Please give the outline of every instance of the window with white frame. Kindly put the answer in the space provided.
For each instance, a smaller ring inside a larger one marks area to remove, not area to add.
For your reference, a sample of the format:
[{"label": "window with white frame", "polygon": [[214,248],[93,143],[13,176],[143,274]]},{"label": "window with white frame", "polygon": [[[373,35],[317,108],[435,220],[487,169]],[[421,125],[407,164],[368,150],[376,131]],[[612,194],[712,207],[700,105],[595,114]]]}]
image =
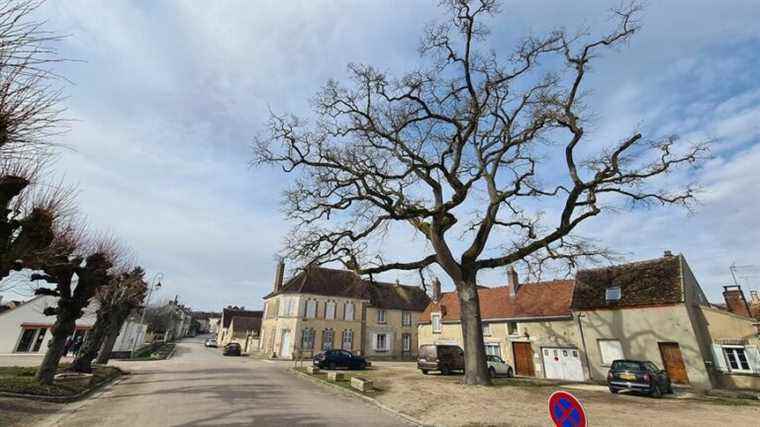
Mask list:
[{"label": "window with white frame", "polygon": [[412,324],[412,319],[411,312],[407,311],[402,311],[402,326],[407,327],[411,326]]},{"label": "window with white frame", "polygon": [[517,322],[508,322],[507,325],[507,334],[510,335],[518,335],[518,333]]},{"label": "window with white frame", "polygon": [[606,290],[606,301],[609,302],[616,302],[620,300],[621,296],[621,288],[619,287],[611,287]]},{"label": "window with white frame", "polygon": [[335,319],[335,315],[336,303],[332,301],[330,301],[325,303],[325,319],[330,320],[331,320]]},{"label": "window with white frame", "polygon": [[303,329],[302,333],[301,350],[313,350],[314,346],[314,329]]},{"label": "window with white frame", "polygon": [[411,351],[412,341],[412,335],[408,333],[406,333],[402,335],[402,351],[405,352],[409,352]]},{"label": "window with white frame", "polygon": [[354,304],[350,302],[347,302],[344,307],[344,320],[351,321],[355,320],[354,319]]},{"label": "window with white frame", "polygon": [[384,352],[389,350],[389,345],[388,338],[387,334],[378,334],[376,335],[375,346],[375,350],[379,352]]},{"label": "window with white frame", "polygon": [[439,313],[433,313],[431,314],[431,318],[432,332],[435,333],[441,333],[442,331],[441,314]]},{"label": "window with white frame", "polygon": [[609,339],[598,339],[598,344],[601,356],[601,361],[603,366],[607,366],[611,365],[614,360],[624,359],[624,355],[623,351],[622,346],[619,340]]},{"label": "window with white frame", "polygon": [[316,318],[317,306],[317,301],[315,300],[310,299],[306,301],[305,318],[309,319],[313,319]]},{"label": "window with white frame", "polygon": [[342,336],[342,349],[346,351],[352,351],[353,337],[353,331],[351,330],[344,330]]},{"label": "window with white frame", "polygon": [[322,350],[329,350],[333,348],[333,339],[334,331],[331,329],[326,329],[323,331],[322,342]]},{"label": "window with white frame", "polygon": [[728,366],[730,372],[744,372],[751,373],[752,371],[750,364],[748,360],[746,351],[743,346],[724,346],[722,347]]},{"label": "window with white frame", "polygon": [[377,323],[386,323],[386,314],[385,310],[381,309],[378,309],[377,312]]},{"label": "window with white frame", "polygon": [[483,323],[482,326],[482,332],[483,336],[489,336],[491,335],[491,331],[490,324],[487,324]]},{"label": "window with white frame", "polygon": [[501,352],[500,347],[498,343],[485,343],[485,351],[487,355],[489,355],[501,357]]}]

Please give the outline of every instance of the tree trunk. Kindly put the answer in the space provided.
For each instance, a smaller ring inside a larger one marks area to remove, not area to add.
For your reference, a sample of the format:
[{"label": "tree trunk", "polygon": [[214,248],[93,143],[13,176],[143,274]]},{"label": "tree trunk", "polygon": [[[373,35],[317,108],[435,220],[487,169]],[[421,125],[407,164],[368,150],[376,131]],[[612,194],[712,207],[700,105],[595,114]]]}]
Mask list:
[{"label": "tree trunk", "polygon": [[492,385],[491,379],[487,368],[485,348],[484,346],[478,295],[475,281],[460,284],[458,291],[459,300],[461,308],[461,313],[460,317],[464,344],[465,362],[465,370],[464,383],[471,385]]},{"label": "tree trunk", "polygon": [[116,313],[112,322],[110,323],[109,328],[96,362],[103,365],[107,364],[110,359],[113,348],[118,337],[122,327],[129,313],[128,310],[126,314]]},{"label": "tree trunk", "polygon": [[103,314],[99,313],[98,317],[90,335],[83,345],[72,365],[70,370],[79,372],[92,373],[92,362],[96,357],[107,336],[108,326],[110,319]]},{"label": "tree trunk", "polygon": [[63,355],[66,339],[74,333],[76,317],[64,314],[59,316],[52,328],[52,337],[50,341],[48,349],[38,370],[36,378],[40,383],[48,385],[52,384],[61,359]]}]

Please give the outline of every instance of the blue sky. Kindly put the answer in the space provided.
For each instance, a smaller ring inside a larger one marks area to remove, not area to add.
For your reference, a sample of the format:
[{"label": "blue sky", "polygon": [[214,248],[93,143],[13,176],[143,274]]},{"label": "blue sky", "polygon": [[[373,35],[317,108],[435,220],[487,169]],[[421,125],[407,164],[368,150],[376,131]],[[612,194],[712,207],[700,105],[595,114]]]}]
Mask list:
[{"label": "blue sky", "polygon": [[[279,212],[279,197],[289,178],[277,170],[249,167],[251,138],[262,130],[269,110],[308,115],[308,100],[328,78],[344,78],[347,62],[369,63],[395,75],[417,67],[417,47],[424,25],[441,14],[433,1],[412,1],[105,2],[85,1],[48,2],[39,12],[52,30],[71,35],[59,45],[63,56],[81,61],[62,64],[57,71],[72,81],[65,104],[72,122],[70,131],[59,141],[67,145],[55,166],[57,173],[78,186],[81,211],[95,228],[109,230],[127,241],[150,272],[164,272],[163,298],[179,294],[180,300],[200,309],[218,309],[227,304],[261,307],[261,297],[271,289],[275,256],[289,227]],[[580,230],[621,251],[630,260],[659,256],[666,248],[685,255],[710,299],[720,300],[721,285],[730,282],[729,264],[760,264],[760,82],[756,77],[760,71],[760,10],[754,0],[649,2],[643,17],[643,30],[624,48],[600,58],[587,85],[593,91],[588,101],[598,116],[590,131],[597,141],[618,138],[636,127],[656,135],[676,133],[690,140],[713,139],[713,157],[694,176],[704,188],[697,211],[691,215],[681,210],[639,210],[596,219]],[[518,38],[530,32],[537,34],[561,26],[568,29],[609,24],[607,10],[620,2],[543,0],[530,2],[504,1],[503,14],[491,21],[493,48],[506,54]],[[388,253],[412,256],[423,244],[399,232],[386,242]],[[481,283],[496,284],[505,281],[503,271],[491,271],[480,275]],[[760,274],[746,279],[745,288],[760,288]]]}]

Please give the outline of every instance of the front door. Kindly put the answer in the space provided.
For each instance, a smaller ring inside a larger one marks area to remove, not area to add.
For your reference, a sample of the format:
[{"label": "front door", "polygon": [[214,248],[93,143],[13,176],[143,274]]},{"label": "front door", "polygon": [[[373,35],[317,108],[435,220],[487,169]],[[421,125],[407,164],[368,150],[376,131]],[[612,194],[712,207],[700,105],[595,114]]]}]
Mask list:
[{"label": "front door", "polygon": [[530,342],[513,342],[513,346],[515,369],[516,375],[527,376],[535,376],[533,357],[533,351]]},{"label": "front door", "polygon": [[280,345],[280,352],[279,356],[282,358],[287,359],[291,357],[290,340],[290,330],[286,329],[282,331],[282,335]]},{"label": "front door", "polygon": [[687,384],[689,381],[686,370],[678,343],[659,343],[659,347],[664,367],[668,374],[672,382],[676,383]]}]

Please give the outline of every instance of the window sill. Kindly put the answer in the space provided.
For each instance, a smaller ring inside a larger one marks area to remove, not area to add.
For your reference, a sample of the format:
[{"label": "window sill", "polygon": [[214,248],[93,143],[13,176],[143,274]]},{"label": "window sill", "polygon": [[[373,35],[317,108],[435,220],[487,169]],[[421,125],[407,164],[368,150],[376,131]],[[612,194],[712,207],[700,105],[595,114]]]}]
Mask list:
[{"label": "window sill", "polygon": [[760,376],[760,373],[755,373],[751,371],[739,370],[730,370],[732,371],[722,372],[722,374],[726,375],[747,376],[751,376],[756,377]]}]

